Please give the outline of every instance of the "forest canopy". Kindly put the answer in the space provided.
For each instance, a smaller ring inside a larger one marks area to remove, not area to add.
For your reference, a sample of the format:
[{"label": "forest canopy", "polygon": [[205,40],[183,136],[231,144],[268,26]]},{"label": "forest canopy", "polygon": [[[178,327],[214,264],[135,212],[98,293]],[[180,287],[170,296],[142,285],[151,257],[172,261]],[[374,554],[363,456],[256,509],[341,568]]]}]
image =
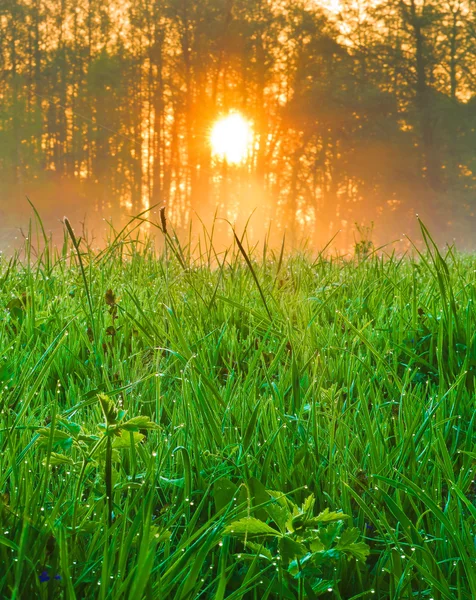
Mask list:
[{"label": "forest canopy", "polygon": [[[473,226],[476,201],[476,3],[472,0],[344,0],[329,2],[294,0],[3,0],[0,4],[0,215],[5,218],[20,190],[39,196],[45,212],[59,201],[82,214],[126,209],[136,213],[153,204],[166,203],[169,216],[178,227],[186,226],[191,214],[209,215],[218,210],[233,220],[244,219],[258,206],[263,224],[272,221],[295,236],[305,228],[312,240],[320,244],[338,229],[373,220],[384,231],[400,233],[418,211],[431,226],[468,241]],[[251,139],[246,157],[236,163],[214,153],[210,138],[215,122],[235,112],[250,124]]]}]

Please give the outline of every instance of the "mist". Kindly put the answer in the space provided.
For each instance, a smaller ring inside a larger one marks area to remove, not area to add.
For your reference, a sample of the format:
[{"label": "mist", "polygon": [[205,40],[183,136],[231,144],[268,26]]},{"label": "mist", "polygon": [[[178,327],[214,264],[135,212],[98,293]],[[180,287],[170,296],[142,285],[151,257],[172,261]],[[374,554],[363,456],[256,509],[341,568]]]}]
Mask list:
[{"label": "mist", "polygon": [[[56,242],[62,240],[64,215],[101,246],[113,222],[117,228],[141,212],[154,221],[162,206],[180,238],[212,229],[221,248],[233,241],[233,227],[240,235],[246,230],[250,243],[280,244],[285,235],[289,247],[319,252],[331,239],[330,249],[348,253],[361,235],[371,235],[376,247],[404,239],[404,234],[418,241],[417,213],[440,244],[455,242],[461,249],[472,249],[476,198],[476,105],[473,89],[476,55],[473,36],[476,14],[473,3],[401,2],[325,2],[286,0],[282,2],[157,0],[146,5],[115,0],[53,6],[44,1],[14,0],[2,7],[0,49],[0,249],[7,251],[21,243],[33,214],[28,197]],[[224,129],[219,142],[213,141],[217,124],[230,116],[249,129]],[[155,226],[146,223],[141,229],[152,235]]]}]

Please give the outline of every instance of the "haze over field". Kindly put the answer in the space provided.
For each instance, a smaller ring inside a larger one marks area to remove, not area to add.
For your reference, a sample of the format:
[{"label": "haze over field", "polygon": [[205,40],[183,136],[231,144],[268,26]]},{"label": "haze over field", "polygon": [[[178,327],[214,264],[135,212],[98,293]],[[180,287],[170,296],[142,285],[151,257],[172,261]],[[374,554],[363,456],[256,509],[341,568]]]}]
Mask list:
[{"label": "haze over field", "polygon": [[[367,226],[374,220],[376,241],[391,241],[406,233],[416,235],[414,214],[419,212],[439,241],[456,240],[461,247],[472,247],[476,198],[476,102],[473,94],[476,72],[476,5],[468,0],[386,0],[372,3],[359,0],[219,0],[89,1],[53,3],[43,0],[7,0],[0,6],[0,247],[7,247],[32,215],[26,196],[38,207],[48,229],[59,233],[65,213],[78,226],[84,219],[99,239],[104,233],[104,217],[122,223],[126,215],[138,213],[150,206],[166,204],[168,217],[181,233],[188,229],[191,216],[199,215],[209,226],[216,211],[242,229],[254,209],[249,236],[262,239],[271,222],[276,241],[286,232],[290,243],[306,238],[311,247],[318,248],[340,230],[335,245],[345,250],[353,243],[354,222]],[[221,223],[223,240],[230,240],[230,227]]]}]

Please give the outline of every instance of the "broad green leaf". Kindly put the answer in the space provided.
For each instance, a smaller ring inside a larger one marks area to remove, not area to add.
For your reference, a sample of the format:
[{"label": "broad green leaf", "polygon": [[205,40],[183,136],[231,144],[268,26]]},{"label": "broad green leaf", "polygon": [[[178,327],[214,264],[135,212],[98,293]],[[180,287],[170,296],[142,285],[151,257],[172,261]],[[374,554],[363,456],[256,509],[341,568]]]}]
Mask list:
[{"label": "broad green leaf", "polygon": [[217,512],[228,506],[233,500],[237,492],[238,487],[227,478],[220,478],[214,482],[213,487],[213,493],[215,504],[215,508]]},{"label": "broad green leaf", "polygon": [[36,431],[41,437],[49,439],[51,435],[53,439],[53,442],[57,442],[71,439],[70,438],[70,434],[61,430],[55,428],[52,433],[51,429],[45,428],[41,428]]},{"label": "broad green leaf", "polygon": [[337,546],[344,547],[357,541],[358,537],[359,539],[360,532],[357,528],[353,527],[348,527],[350,528],[345,529],[341,535],[338,542]]},{"label": "broad green leaf", "polygon": [[56,446],[60,445],[62,449],[66,450],[70,449],[73,443],[73,439],[70,434],[61,430],[57,429],[53,430],[46,428],[41,428],[37,430],[38,435],[39,433],[38,444],[41,446],[47,446],[51,437],[52,437],[53,445]]},{"label": "broad green leaf", "polygon": [[314,508],[315,500],[314,494],[312,494],[306,498],[302,505],[301,509],[303,513],[307,513],[305,514],[311,517],[313,509]]},{"label": "broad green leaf", "polygon": [[286,524],[291,517],[291,512],[286,497],[281,493],[271,491],[267,489],[267,493],[272,497],[272,501],[267,504],[265,509],[270,518],[274,521],[283,535],[286,531]]},{"label": "broad green leaf", "polygon": [[351,544],[344,549],[338,548],[343,552],[350,556],[351,556],[360,561],[365,562],[370,553],[370,549],[368,545],[364,542],[360,542]]},{"label": "broad green leaf", "polygon": [[251,497],[251,505],[254,507],[261,505],[266,505],[265,507],[253,511],[254,516],[263,521],[265,521],[270,514],[266,511],[267,504],[271,503],[269,495],[266,490],[265,486],[255,477],[251,477],[247,482],[247,486],[249,493]]},{"label": "broad green leaf", "polygon": [[[131,447],[131,433],[126,433],[114,438],[112,445],[113,449],[127,449]],[[136,432],[132,432],[133,440],[135,445],[141,442],[145,437],[144,435]]]},{"label": "broad green leaf", "polygon": [[355,543],[360,534],[359,530],[356,528],[350,528],[345,530],[338,541],[335,549],[346,554],[359,560],[365,562],[369,554],[370,550],[369,546],[363,542]]},{"label": "broad green leaf", "polygon": [[282,536],[279,541],[278,545],[279,551],[283,561],[287,563],[296,558],[301,558],[306,555],[308,551],[305,545],[292,539],[291,537],[287,536]]},{"label": "broad green leaf", "polygon": [[62,423],[68,430],[72,435],[77,436],[81,431],[81,427],[79,424],[65,420],[62,420]]},{"label": "broad green leaf", "polygon": [[[50,465],[56,466],[59,465],[68,465],[70,466],[74,465],[74,461],[69,457],[63,454],[52,452],[51,451],[50,460]],[[43,462],[43,464],[46,464],[46,458]]]},{"label": "broad green leaf", "polygon": [[319,528],[319,537],[326,549],[330,549],[330,548],[335,541],[341,530],[343,526],[343,521],[336,521],[324,527]]},{"label": "broad green leaf", "polygon": [[132,418],[125,422],[121,424],[121,429],[124,429],[128,431],[138,431],[141,429],[157,429],[158,425],[150,420],[148,416],[138,416]]},{"label": "broad green leaf", "polygon": [[280,533],[265,523],[253,517],[246,517],[234,522],[225,528],[224,534],[235,536],[247,536],[251,537],[258,536],[265,536],[280,537]]},{"label": "broad green leaf", "polygon": [[115,404],[107,395],[103,394],[98,394],[98,399],[100,403],[102,411],[104,415],[105,419],[107,425],[113,425],[117,423],[118,410]]},{"label": "broad green leaf", "polygon": [[329,523],[350,518],[349,516],[341,512],[332,512],[327,508],[318,515],[318,516],[312,519],[313,522],[318,523]]},{"label": "broad green leaf", "polygon": [[[287,569],[290,574],[296,579],[298,579],[306,576],[309,574],[308,567],[310,562],[314,555],[308,552],[306,555],[298,559],[293,559],[289,564]],[[310,567],[313,568],[314,564]]]},{"label": "broad green leaf", "polygon": [[247,541],[246,544],[246,548],[251,550],[257,555],[265,558],[270,561],[274,560],[273,559],[273,556],[270,551],[261,544],[253,542]]},{"label": "broad green leaf", "polygon": [[303,532],[306,527],[307,523],[309,523],[304,513],[300,513],[288,520],[287,525],[290,531],[295,532]]},{"label": "broad green leaf", "polygon": [[320,538],[316,536],[310,542],[309,546],[312,552],[321,552],[325,550],[325,547],[323,543]]}]

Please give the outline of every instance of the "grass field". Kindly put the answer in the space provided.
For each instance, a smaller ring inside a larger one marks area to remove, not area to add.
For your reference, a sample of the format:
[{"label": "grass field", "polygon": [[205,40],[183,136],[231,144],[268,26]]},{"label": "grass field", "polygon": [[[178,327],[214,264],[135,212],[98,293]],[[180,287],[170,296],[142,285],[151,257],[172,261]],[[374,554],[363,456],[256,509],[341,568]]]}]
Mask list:
[{"label": "grass field", "polygon": [[210,239],[202,243],[199,259],[167,233],[165,250],[157,257],[150,245],[135,241],[126,231],[115,236],[103,252],[96,252],[66,231],[64,245],[55,251],[47,244],[37,255],[29,241],[21,256],[0,259],[0,492],[0,598],[45,598],[214,600],[406,598],[470,600],[476,598],[476,430],[475,413],[476,341],[476,258],[448,249],[441,255],[423,227],[427,248],[423,254],[404,258],[366,246],[353,258],[281,253],[236,242],[229,252],[216,255]]}]

